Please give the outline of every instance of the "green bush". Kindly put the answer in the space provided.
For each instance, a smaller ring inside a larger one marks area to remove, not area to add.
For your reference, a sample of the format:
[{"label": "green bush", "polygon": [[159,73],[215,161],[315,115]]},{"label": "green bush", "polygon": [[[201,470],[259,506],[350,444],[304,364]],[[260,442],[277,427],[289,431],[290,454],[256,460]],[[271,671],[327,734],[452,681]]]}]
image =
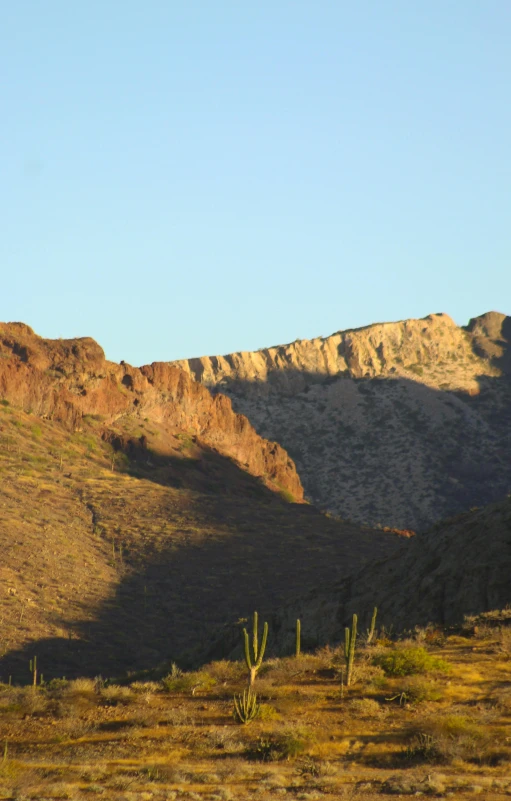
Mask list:
[{"label": "green bush", "polygon": [[208,690],[214,687],[217,683],[216,679],[205,671],[194,671],[196,672],[184,673],[181,675],[174,675],[170,674],[166,677],[162,679],[162,686],[167,692],[174,693],[185,693],[189,692],[194,693],[198,690]]},{"label": "green bush", "polygon": [[375,656],[372,663],[381,667],[387,676],[404,676],[418,674],[423,674],[432,671],[448,671],[450,667],[446,661],[432,655],[428,653],[426,649],[422,647],[409,647],[391,650]]}]

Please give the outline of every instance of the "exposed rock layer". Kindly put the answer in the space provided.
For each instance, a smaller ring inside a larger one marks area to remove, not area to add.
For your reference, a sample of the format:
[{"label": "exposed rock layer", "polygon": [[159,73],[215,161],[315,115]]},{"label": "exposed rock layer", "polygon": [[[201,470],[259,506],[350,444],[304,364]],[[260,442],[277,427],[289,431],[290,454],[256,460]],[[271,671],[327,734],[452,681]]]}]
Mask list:
[{"label": "exposed rock layer", "polygon": [[39,337],[26,325],[20,323],[0,324],[0,396],[28,411],[78,429],[84,415],[100,415],[106,426],[127,414],[164,423],[170,428],[193,432],[204,443],[231,458],[250,473],[260,477],[274,487],[287,491],[299,502],[303,496],[303,490],[293,462],[279,444],[262,439],[243,415],[233,412],[230,399],[222,395],[213,396],[178,367],[165,363],[155,363],[139,368],[107,361],[100,346],[93,339],[49,340]]},{"label": "exposed rock layer", "polygon": [[259,432],[284,446],[296,462],[308,498],[322,508],[360,522],[423,529],[445,516],[501,498],[511,487],[511,318],[494,311],[473,319],[465,329],[457,326],[447,314],[434,314],[423,319],[381,324],[253,352],[175,362],[199,381],[232,397],[234,408],[247,416]]}]

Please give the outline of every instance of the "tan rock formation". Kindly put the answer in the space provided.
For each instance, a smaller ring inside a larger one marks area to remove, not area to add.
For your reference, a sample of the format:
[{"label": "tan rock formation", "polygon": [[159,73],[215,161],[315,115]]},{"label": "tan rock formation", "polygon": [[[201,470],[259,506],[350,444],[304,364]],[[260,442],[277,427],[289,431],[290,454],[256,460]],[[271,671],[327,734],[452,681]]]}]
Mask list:
[{"label": "tan rock formation", "polygon": [[447,314],[433,314],[423,319],[379,324],[253,352],[175,362],[197,380],[230,396],[235,409],[246,415],[262,435],[279,441],[296,461],[308,498],[322,508],[360,522],[421,529],[446,515],[499,498],[511,487],[509,451],[511,444],[511,318],[494,311],[472,320],[466,328],[458,327]]}]

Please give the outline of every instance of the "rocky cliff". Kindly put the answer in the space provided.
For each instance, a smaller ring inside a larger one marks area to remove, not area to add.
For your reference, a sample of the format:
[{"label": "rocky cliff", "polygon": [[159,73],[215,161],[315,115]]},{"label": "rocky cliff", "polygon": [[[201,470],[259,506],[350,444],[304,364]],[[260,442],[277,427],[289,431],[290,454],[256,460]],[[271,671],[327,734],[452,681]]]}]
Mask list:
[{"label": "rocky cliff", "polygon": [[294,458],[308,498],[322,508],[362,523],[423,529],[442,518],[475,505],[481,505],[502,497],[511,488],[511,317],[493,312],[472,319],[467,327],[458,327],[447,314],[433,314],[423,319],[373,325],[249,353],[192,359],[175,363],[204,385],[229,395],[236,410],[246,415],[261,435],[277,440]]},{"label": "rocky cliff", "polygon": [[201,442],[233,460],[244,469],[259,477],[271,487],[290,493],[297,502],[303,499],[303,491],[294,464],[280,445],[261,438],[244,415],[233,412],[230,400],[222,394],[214,397],[180,368],[169,364],[155,363],[139,368],[107,361],[100,346],[93,339],[49,340],[39,337],[25,323],[0,324],[0,397],[25,410],[66,425],[74,430],[79,429],[85,415],[99,416],[106,427],[127,415],[162,423],[169,429],[193,433]]}]

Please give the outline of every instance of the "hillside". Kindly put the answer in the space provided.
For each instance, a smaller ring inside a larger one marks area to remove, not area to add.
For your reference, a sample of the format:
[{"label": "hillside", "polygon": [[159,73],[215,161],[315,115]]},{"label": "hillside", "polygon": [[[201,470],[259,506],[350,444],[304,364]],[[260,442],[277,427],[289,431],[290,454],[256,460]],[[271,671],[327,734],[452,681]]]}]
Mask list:
[{"label": "hillside", "polygon": [[321,508],[361,523],[423,530],[444,517],[501,499],[511,488],[511,318],[493,311],[472,320],[466,328],[458,327],[446,314],[434,314],[423,319],[371,325],[361,329],[341,331],[328,337],[306,340],[253,352],[186,360],[176,363],[207,387],[229,395],[236,410],[246,415],[261,435],[278,441],[295,460],[308,499]]},{"label": "hillside", "polygon": [[395,536],[332,520],[301,501],[302,489],[293,464],[281,446],[260,439],[246,419],[232,412],[229,399],[211,394],[176,367],[156,364],[139,369],[106,361],[100,347],[91,340],[49,341],[36,336],[26,325],[0,326],[0,621],[0,677],[25,682],[31,657],[36,656],[44,676],[111,675],[154,666],[160,662],[179,659],[209,637],[215,627],[259,609],[266,614],[325,580],[333,581],[359,567],[366,559],[387,554],[404,543]]},{"label": "hillside", "polygon": [[510,608],[511,599],[511,494],[504,501],[454,517],[411,539],[405,549],[366,566],[348,579],[314,591],[300,601],[279,612],[273,620],[273,630],[282,650],[292,647],[296,617],[301,617],[304,640],[312,647],[339,641],[353,613],[358,613],[364,626],[368,624],[372,608],[377,605],[379,623],[394,633],[432,624],[460,625],[465,617],[496,609]]}]

